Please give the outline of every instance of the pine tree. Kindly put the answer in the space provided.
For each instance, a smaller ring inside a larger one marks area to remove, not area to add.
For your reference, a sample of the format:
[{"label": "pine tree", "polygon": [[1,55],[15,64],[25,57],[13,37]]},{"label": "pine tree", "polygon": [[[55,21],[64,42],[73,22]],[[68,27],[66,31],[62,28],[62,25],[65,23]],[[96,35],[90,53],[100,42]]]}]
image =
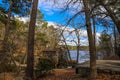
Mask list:
[{"label": "pine tree", "polygon": [[35,30],[35,26],[36,20],[37,10],[38,0],[34,0],[33,3],[31,14],[31,16],[29,26],[28,40],[28,46],[27,50],[28,48],[27,53],[27,62],[26,75],[26,79],[24,80],[34,80],[34,73],[33,75],[34,69],[34,40]]}]

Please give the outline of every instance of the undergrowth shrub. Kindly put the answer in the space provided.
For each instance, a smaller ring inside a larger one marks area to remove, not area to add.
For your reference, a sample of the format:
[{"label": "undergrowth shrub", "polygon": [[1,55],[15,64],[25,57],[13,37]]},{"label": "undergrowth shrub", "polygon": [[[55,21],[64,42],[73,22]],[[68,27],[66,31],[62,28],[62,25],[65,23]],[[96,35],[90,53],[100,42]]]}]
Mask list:
[{"label": "undergrowth shrub", "polygon": [[40,58],[38,63],[36,67],[35,73],[36,77],[41,77],[45,76],[50,73],[50,72],[54,67],[54,65],[52,61],[48,58]]},{"label": "undergrowth shrub", "polygon": [[16,66],[12,64],[6,64],[8,63],[4,64],[0,64],[0,73],[5,72],[16,72],[17,71],[17,67]]},{"label": "undergrowth shrub", "polygon": [[66,68],[67,67],[67,63],[66,58],[65,60],[62,56],[61,58],[59,58],[58,64],[58,68]]}]

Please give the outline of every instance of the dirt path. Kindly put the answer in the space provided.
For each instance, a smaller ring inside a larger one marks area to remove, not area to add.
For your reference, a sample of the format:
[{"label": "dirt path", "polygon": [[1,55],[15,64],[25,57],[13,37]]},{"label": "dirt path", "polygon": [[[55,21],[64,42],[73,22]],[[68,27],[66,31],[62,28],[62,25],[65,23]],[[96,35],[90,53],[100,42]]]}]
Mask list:
[{"label": "dirt path", "polygon": [[54,73],[55,74],[47,76],[43,78],[37,80],[72,80],[74,78],[75,74],[75,69],[56,69],[55,68]]}]

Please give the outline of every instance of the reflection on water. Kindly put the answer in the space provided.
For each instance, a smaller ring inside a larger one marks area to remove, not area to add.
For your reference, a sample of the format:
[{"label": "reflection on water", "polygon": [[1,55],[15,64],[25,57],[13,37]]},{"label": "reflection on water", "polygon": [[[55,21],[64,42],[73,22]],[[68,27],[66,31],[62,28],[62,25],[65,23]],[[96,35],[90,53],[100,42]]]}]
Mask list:
[{"label": "reflection on water", "polygon": [[[81,63],[89,60],[89,51],[79,51],[79,63]],[[70,53],[72,60],[76,60],[77,56],[77,51],[75,50],[71,50]]]}]

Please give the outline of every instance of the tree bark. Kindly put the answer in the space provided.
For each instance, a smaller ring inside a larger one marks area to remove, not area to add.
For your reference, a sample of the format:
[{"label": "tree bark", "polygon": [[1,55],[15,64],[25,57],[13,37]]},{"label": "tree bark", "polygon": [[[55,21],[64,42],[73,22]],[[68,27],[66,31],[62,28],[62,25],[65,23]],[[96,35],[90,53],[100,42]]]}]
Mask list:
[{"label": "tree bark", "polygon": [[117,28],[113,27],[114,37],[114,53],[117,54],[118,53],[117,50],[117,38],[116,33],[116,29]]},{"label": "tree bark", "polygon": [[79,55],[80,49],[79,51],[80,47],[80,36],[78,28],[77,30],[76,28],[75,32],[78,40],[76,46],[77,44],[77,60],[76,58],[77,62],[78,64],[79,62]]},{"label": "tree bark", "polygon": [[28,39],[28,43],[27,56],[27,62],[26,75],[26,79],[24,80],[34,80],[34,40],[35,28],[36,18],[37,12],[38,0],[33,0],[33,4],[32,8],[30,21],[29,26]]},{"label": "tree bark", "polygon": [[90,71],[91,69],[90,73],[91,72],[90,76],[92,80],[94,79],[95,80],[97,74],[96,67],[96,56],[95,52],[94,39],[93,38],[91,25],[90,20],[90,11],[88,7],[88,0],[83,0],[84,7],[85,11],[86,23],[87,32],[88,36],[89,45],[90,59]]},{"label": "tree bark", "polygon": [[72,60],[70,55],[70,51],[67,45],[65,38],[63,34],[63,30],[61,34],[62,35],[65,45],[66,51],[67,49],[67,54],[68,58],[67,59],[71,61]]},{"label": "tree bark", "polygon": [[79,63],[79,53],[80,49],[79,51],[80,47],[80,40],[78,40],[77,51],[77,63]]},{"label": "tree bark", "polygon": [[[96,48],[96,30],[95,21],[95,17],[92,17],[93,21],[93,31],[94,41],[95,51],[95,55],[97,51]],[[96,55],[96,56],[98,60],[98,55]]]}]

